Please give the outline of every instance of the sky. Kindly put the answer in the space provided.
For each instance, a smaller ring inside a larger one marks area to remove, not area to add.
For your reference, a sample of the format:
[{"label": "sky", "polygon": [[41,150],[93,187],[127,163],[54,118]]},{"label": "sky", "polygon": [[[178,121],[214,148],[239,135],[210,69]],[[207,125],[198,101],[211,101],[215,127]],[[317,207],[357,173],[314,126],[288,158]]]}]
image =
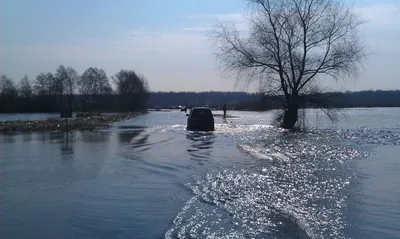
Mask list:
[{"label": "sky", "polygon": [[[110,77],[122,69],[131,69],[145,76],[148,80],[151,90],[156,91],[233,91],[249,89],[234,87],[234,81],[226,77],[220,72],[208,34],[217,21],[233,23],[240,29],[246,29],[247,25],[244,15],[246,10],[244,1],[240,0],[71,0],[0,0],[0,74],[5,74],[18,82],[25,74],[32,79],[42,72],[55,72],[59,65],[70,66],[82,74],[86,68],[93,66],[104,69]],[[336,90],[377,90],[400,89],[400,0],[348,0],[347,4],[354,7],[366,22],[361,29],[362,38],[369,49],[370,55],[364,62],[358,78],[344,82],[334,83],[326,79],[326,86]]]}]

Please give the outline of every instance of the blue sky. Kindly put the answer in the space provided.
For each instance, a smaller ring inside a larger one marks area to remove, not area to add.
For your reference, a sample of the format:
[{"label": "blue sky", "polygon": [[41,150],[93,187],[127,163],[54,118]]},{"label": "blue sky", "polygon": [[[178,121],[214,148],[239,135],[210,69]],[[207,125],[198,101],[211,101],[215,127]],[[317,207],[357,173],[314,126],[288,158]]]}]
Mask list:
[{"label": "blue sky", "polygon": [[[68,1],[48,0],[0,0],[0,73],[5,74],[18,81],[26,74],[32,79],[41,72],[54,72],[59,64],[71,66],[81,73],[89,66],[101,67],[111,76],[121,69],[133,69],[147,77],[152,90],[188,90],[192,91],[215,90],[234,90],[234,83],[218,72],[212,46],[206,36],[207,31],[217,20],[236,23],[239,28],[245,29],[247,25],[242,15],[245,11],[244,2],[240,0],[121,0],[117,1],[97,0],[72,0]],[[354,6],[367,22],[362,29],[363,36],[372,53],[358,79],[336,85],[328,83],[327,86],[342,90],[381,89],[400,89],[400,68],[398,62],[400,35],[400,1],[354,0],[347,3]]]}]

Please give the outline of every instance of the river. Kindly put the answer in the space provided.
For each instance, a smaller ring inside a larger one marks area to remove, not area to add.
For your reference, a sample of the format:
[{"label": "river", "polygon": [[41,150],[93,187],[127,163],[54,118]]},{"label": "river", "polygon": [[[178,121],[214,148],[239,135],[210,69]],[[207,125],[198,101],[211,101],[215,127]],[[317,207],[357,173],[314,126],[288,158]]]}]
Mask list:
[{"label": "river", "polygon": [[186,115],[180,111],[154,112],[115,124],[111,129],[89,132],[72,132],[67,139],[63,133],[55,132],[0,135],[0,238],[222,238],[400,238],[400,180],[398,176],[400,169],[400,108],[346,109],[339,122],[331,123],[321,114],[310,112],[307,117],[308,130],[301,132],[288,132],[272,125],[273,112],[255,112],[229,111],[227,121],[216,115],[216,131],[211,133],[186,132]]}]

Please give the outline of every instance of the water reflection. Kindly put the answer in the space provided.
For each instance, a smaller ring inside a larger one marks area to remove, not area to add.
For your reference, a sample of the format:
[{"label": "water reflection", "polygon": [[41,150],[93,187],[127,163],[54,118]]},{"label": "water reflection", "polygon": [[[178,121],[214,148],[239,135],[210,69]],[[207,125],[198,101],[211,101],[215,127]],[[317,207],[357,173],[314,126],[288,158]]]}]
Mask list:
[{"label": "water reflection", "polygon": [[147,142],[149,141],[150,134],[146,133],[144,129],[139,129],[141,130],[123,131],[118,133],[118,137],[119,143],[121,143],[123,147],[120,151],[121,152],[123,157],[125,158],[132,159],[138,159],[140,153],[149,150],[151,147],[151,143]]},{"label": "water reflection", "polygon": [[43,143],[47,141],[56,141],[63,140],[65,135],[65,133],[61,131],[56,131],[58,132],[40,132],[36,133],[36,140],[37,140]]},{"label": "water reflection", "polygon": [[110,133],[100,132],[94,132],[82,131],[81,134],[83,141],[83,142],[88,143],[105,143],[109,141],[110,139]]},{"label": "water reflection", "polygon": [[73,145],[67,141],[62,144],[60,144],[61,148],[61,154],[64,155],[69,155],[73,154]]},{"label": "water reflection", "polygon": [[0,135],[0,143],[5,144],[11,144],[15,143],[16,139],[15,140],[16,136],[12,134],[3,134],[5,135]]},{"label": "water reflection", "polygon": [[187,152],[191,155],[190,159],[198,162],[198,164],[203,165],[205,161],[206,161],[210,158],[212,151],[213,145],[215,141],[216,135],[212,132],[189,132],[186,134],[186,138],[190,140],[190,143],[187,149]]},{"label": "water reflection", "polygon": [[123,131],[118,133],[118,139],[120,143],[125,143],[123,144],[130,143],[135,139],[133,138],[135,138],[141,134],[145,130],[135,130],[133,131]]},{"label": "water reflection", "polygon": [[148,141],[150,136],[150,134],[144,134],[146,135],[141,135],[143,136],[137,139],[133,142],[132,143],[133,148],[138,148],[143,146],[147,146]]},{"label": "water reflection", "polygon": [[60,143],[61,160],[66,161],[66,162],[71,161],[74,159],[74,141],[75,139],[70,135],[68,135],[68,139],[66,136],[64,141]]},{"label": "water reflection", "polygon": [[[74,132],[67,141],[61,134],[39,133],[0,136],[0,212],[7,216],[2,218],[0,233],[4,238],[51,238],[58,234],[62,238],[159,238],[167,230],[166,238],[301,238],[302,230],[312,238],[369,238],[373,237],[390,238],[385,236],[367,235],[370,231],[396,233],[397,225],[398,200],[396,188],[398,163],[397,156],[400,143],[399,128],[392,128],[383,131],[371,129],[336,129],[308,131],[304,133],[288,133],[265,124],[265,116],[251,112],[237,113],[240,117],[229,124],[219,118],[215,133],[187,132],[181,112],[165,112],[145,115],[132,120],[130,124],[148,124],[148,129],[109,129],[105,132]],[[377,151],[375,160],[350,160],[356,158],[364,158],[364,151],[383,145],[396,145],[394,151],[389,152],[387,148]],[[390,124],[398,125],[398,117]],[[359,174],[367,172],[364,179]],[[390,157],[393,162],[385,160]],[[45,142],[39,141],[40,136]]]},{"label": "water reflection", "polygon": [[66,133],[64,132],[58,131],[60,132],[50,132],[49,134],[49,138],[51,141],[55,141],[64,140],[64,137],[66,137]]},{"label": "water reflection", "polygon": [[25,133],[21,136],[23,137],[23,142],[31,142],[32,140],[32,133]]}]

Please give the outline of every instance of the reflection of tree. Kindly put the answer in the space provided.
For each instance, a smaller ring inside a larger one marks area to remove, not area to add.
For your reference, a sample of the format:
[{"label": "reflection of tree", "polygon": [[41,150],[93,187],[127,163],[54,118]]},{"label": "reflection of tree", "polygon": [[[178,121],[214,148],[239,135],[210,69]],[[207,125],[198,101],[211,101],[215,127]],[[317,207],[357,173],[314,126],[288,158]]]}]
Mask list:
[{"label": "reflection of tree", "polygon": [[147,134],[145,135],[144,135],[140,138],[136,139],[132,144],[133,147],[136,148],[146,145],[149,137],[151,135]]},{"label": "reflection of tree", "polygon": [[37,141],[38,140],[42,142],[57,140],[65,139],[64,138],[64,132],[40,132],[36,133],[37,137]]},{"label": "reflection of tree", "polygon": [[68,155],[72,155],[73,153],[73,146],[72,142],[68,142],[67,140],[62,144],[61,145],[61,154],[63,158],[63,159],[67,159],[69,157],[65,158],[64,156]]},{"label": "reflection of tree", "polygon": [[110,133],[98,132],[93,132],[81,131],[81,135],[84,143],[104,143],[109,141],[110,137]]},{"label": "reflection of tree", "polygon": [[65,135],[64,134],[66,133],[62,132],[50,132],[49,135],[50,140],[59,140],[64,139]]},{"label": "reflection of tree", "polygon": [[32,140],[32,133],[24,133],[23,136],[23,142],[31,142]]},{"label": "reflection of tree", "polygon": [[145,131],[142,129],[138,130],[121,132],[118,135],[119,142],[123,145],[121,152],[124,158],[131,159],[136,159],[140,158],[140,153],[149,150],[152,146],[148,146],[148,140],[150,136],[150,134],[143,134]]},{"label": "reflection of tree", "polygon": [[124,132],[119,134],[119,139],[121,143],[127,143],[134,149],[142,147],[147,145],[150,134],[145,134],[143,135],[144,130],[136,130],[134,131]]},{"label": "reflection of tree", "polygon": [[10,135],[4,134],[6,135],[1,135],[0,138],[0,144],[4,143],[5,144],[11,144],[15,143],[16,139],[15,140],[15,135]]},{"label": "reflection of tree", "polygon": [[188,148],[187,147],[187,152],[189,152],[191,159],[196,161],[200,164],[203,164],[203,162],[210,158],[214,141],[216,136],[213,132],[187,132],[186,137],[191,141]]},{"label": "reflection of tree", "polygon": [[134,138],[141,134],[144,130],[140,129],[142,130],[127,131],[121,132],[118,134],[118,138],[120,143],[130,143],[133,139]]}]

